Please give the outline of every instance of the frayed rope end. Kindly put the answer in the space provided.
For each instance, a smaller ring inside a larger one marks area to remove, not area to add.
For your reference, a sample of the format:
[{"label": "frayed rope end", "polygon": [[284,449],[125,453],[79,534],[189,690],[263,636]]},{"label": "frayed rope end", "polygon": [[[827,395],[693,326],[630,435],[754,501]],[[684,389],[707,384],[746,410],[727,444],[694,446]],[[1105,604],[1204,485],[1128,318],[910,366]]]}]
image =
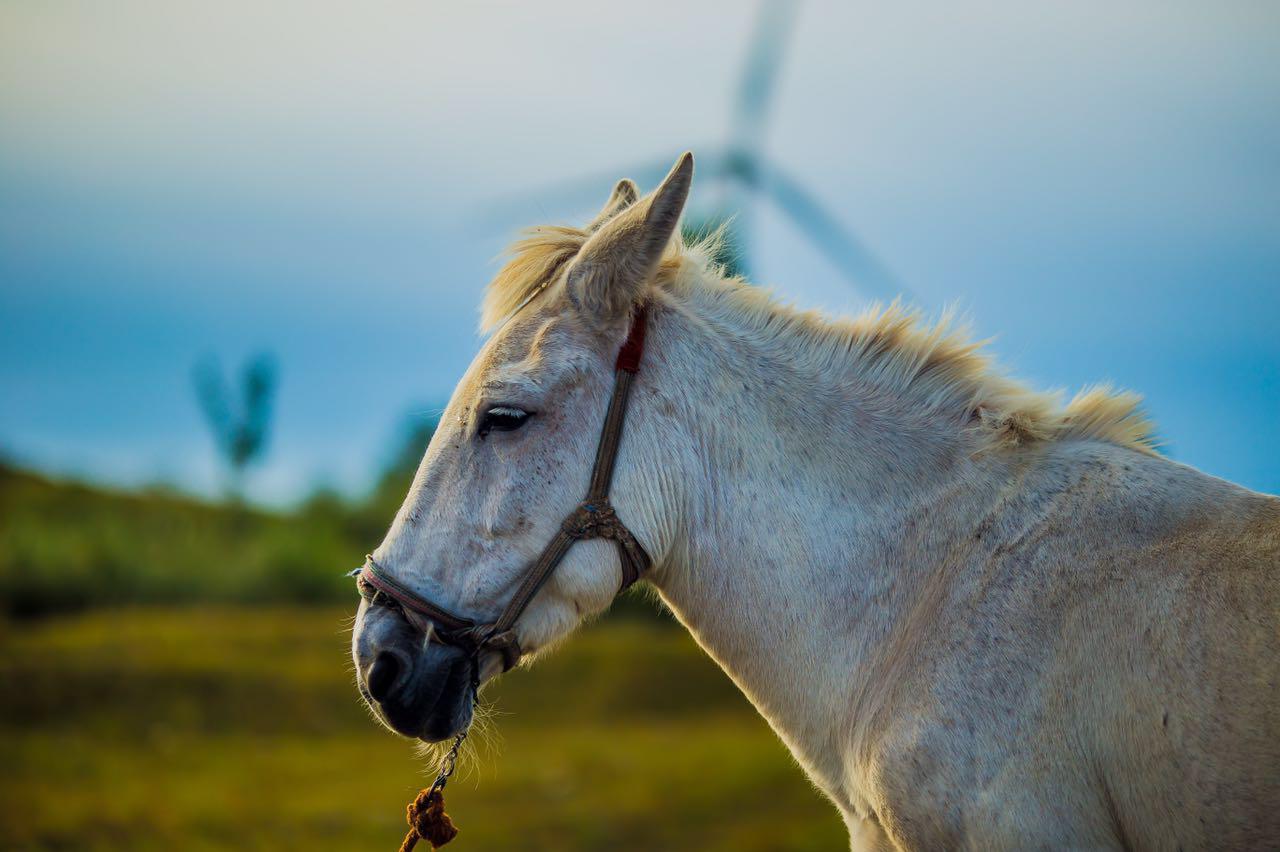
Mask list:
[{"label": "frayed rope end", "polygon": [[457,836],[458,830],[444,810],[443,794],[441,790],[423,789],[408,806],[406,818],[410,828],[400,848],[400,852],[412,852],[418,840],[426,840],[434,850],[446,844]]}]

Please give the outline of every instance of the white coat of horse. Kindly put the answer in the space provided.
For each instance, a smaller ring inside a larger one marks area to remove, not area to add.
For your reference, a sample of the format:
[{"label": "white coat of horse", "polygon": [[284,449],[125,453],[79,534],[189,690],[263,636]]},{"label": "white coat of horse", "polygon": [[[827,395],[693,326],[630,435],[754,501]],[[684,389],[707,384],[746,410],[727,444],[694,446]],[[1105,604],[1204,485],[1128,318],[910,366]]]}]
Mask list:
[{"label": "white coat of horse", "polygon": [[[394,524],[374,556],[386,570],[428,598],[484,622],[502,610],[518,576],[582,496],[611,387],[613,358],[639,302],[649,305],[648,343],[629,409],[612,494],[619,515],[654,559],[647,579],[707,652],[729,673],[844,817],[855,849],[1280,848],[1280,502],[1156,455],[1133,397],[1095,388],[1066,404],[1006,378],[963,336],[894,306],[847,321],[794,311],[741,280],[725,278],[703,248],[685,246],[658,209],[682,205],[693,170],[687,154],[656,193],[641,199],[630,181],[621,182],[597,219],[584,228],[546,227],[531,230],[487,292],[482,326],[492,334],[457,387]],[[361,604],[352,642],[361,689],[388,725],[409,736],[443,740],[470,724],[469,661],[456,649],[420,639],[393,610]],[[620,582],[618,558],[610,542],[579,542],[516,625],[525,651],[545,650],[609,604]],[[392,663],[373,685],[368,674],[378,658]],[[495,677],[500,661],[485,658],[479,676]]]}]

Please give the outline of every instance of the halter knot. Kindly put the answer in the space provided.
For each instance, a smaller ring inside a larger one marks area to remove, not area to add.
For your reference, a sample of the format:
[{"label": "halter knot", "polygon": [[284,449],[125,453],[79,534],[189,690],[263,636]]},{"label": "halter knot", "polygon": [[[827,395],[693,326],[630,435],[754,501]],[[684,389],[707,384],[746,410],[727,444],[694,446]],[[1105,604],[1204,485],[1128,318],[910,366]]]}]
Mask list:
[{"label": "halter knot", "polygon": [[573,539],[601,538],[619,540],[623,537],[624,527],[618,518],[614,509],[606,500],[589,500],[579,505],[562,523],[562,530]]},{"label": "halter knot", "polygon": [[445,812],[442,792],[438,789],[423,789],[407,807],[406,819],[410,829],[400,847],[400,852],[412,852],[419,839],[426,840],[434,850],[448,843],[457,836],[458,830]]}]

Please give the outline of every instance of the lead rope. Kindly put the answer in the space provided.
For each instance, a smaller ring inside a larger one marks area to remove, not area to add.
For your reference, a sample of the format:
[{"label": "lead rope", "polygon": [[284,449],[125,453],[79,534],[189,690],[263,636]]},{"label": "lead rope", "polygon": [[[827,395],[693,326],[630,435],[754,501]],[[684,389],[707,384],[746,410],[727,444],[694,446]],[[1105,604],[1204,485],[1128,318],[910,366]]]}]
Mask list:
[{"label": "lead rope", "polygon": [[[458,829],[445,811],[443,792],[450,777],[454,774],[460,750],[468,736],[469,731],[465,730],[458,734],[439,764],[437,776],[430,787],[422,789],[407,807],[406,818],[409,828],[398,852],[412,852],[419,840],[426,840],[434,851],[457,837]],[[477,695],[478,683],[473,680],[471,694],[473,714],[478,700]],[[478,661],[474,671],[478,672]]]}]

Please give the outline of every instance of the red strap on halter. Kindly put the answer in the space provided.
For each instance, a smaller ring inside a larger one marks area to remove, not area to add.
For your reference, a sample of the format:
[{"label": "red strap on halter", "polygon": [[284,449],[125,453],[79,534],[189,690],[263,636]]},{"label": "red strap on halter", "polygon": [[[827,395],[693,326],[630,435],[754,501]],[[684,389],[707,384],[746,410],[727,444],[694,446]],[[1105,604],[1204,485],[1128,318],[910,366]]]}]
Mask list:
[{"label": "red strap on halter", "polygon": [[647,306],[642,303],[637,308],[628,336],[619,351],[614,369],[626,371],[633,374],[638,372],[640,361],[643,354],[647,324]]}]

